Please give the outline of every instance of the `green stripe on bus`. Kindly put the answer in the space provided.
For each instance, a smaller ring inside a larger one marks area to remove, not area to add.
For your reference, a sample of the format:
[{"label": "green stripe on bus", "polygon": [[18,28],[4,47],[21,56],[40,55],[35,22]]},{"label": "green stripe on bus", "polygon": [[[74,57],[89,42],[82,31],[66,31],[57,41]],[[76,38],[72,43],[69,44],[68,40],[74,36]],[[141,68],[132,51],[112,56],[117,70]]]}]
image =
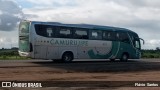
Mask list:
[{"label": "green stripe on bus", "polygon": [[112,42],[112,47],[111,51],[107,54],[102,55],[98,54],[95,54],[93,50],[89,50],[88,53],[89,57],[92,59],[104,59],[111,58],[111,57],[116,55],[118,52],[117,53],[119,46],[118,47],[119,43],[115,41]]}]

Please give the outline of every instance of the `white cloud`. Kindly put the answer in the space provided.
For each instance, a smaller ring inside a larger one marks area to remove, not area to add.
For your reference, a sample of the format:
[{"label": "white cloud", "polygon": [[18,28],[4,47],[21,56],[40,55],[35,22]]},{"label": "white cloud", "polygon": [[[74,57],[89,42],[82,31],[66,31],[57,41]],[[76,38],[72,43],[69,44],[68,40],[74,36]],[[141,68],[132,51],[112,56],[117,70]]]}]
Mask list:
[{"label": "white cloud", "polygon": [[0,43],[1,43],[5,40],[3,38],[0,38]]},{"label": "white cloud", "polygon": [[[30,18],[34,20],[51,21],[56,21],[72,23],[84,23],[103,24],[107,24],[103,22],[117,22],[119,20],[128,20],[128,18],[126,18],[124,19],[123,13],[127,12],[125,11],[130,11],[125,7],[121,6],[113,2],[105,3],[101,3],[96,0],[94,0],[90,3],[86,4],[82,4],[77,6],[73,8],[68,7],[54,8],[40,8],[28,9],[24,9],[23,11],[28,14],[38,15],[40,17],[34,18]],[[127,15],[131,15],[130,12],[129,12],[125,14]],[[113,17],[113,15],[118,15],[115,17]],[[84,0],[81,0],[81,4],[82,2]],[[100,23],[101,22],[103,23]]]},{"label": "white cloud", "polygon": [[10,31],[14,30],[15,26],[16,26],[17,22],[21,21],[20,20],[23,16],[23,14],[21,8],[16,4],[18,3],[11,1],[13,0],[0,0],[0,30],[6,31]]},{"label": "white cloud", "polygon": [[8,32],[4,31],[1,31],[0,36],[0,41],[1,45],[0,43],[0,48],[5,48],[18,47],[18,31],[12,31]]},{"label": "white cloud", "polygon": [[160,46],[160,40],[151,40],[147,43],[155,44],[159,44]]},{"label": "white cloud", "polygon": [[62,6],[72,6],[73,5],[74,6],[76,4],[77,0],[72,1],[74,0],[37,0],[39,1],[31,0],[26,0],[29,2],[35,5],[35,6],[42,7],[51,7],[55,6],[53,7]]},{"label": "white cloud", "polygon": [[[17,1],[21,1],[21,3],[24,1],[18,0],[0,0],[0,30],[11,31],[11,30],[15,30],[15,27],[20,19],[22,18],[26,19],[30,20],[43,21],[49,21],[67,23],[82,23],[93,24],[114,26],[128,28],[134,31],[139,34],[140,37],[144,39],[147,43],[142,47],[145,48],[150,48],[154,49],[159,46],[160,46],[159,39],[160,41],[160,35],[159,37],[160,29],[159,31],[160,25],[160,0],[86,0],[37,0],[39,1],[31,0],[25,0],[25,4],[30,4],[34,7],[27,8],[23,8],[23,6],[22,5],[23,10],[16,2]],[[9,41],[16,41],[15,46],[18,41],[17,40],[18,32],[16,31],[11,33],[15,33],[15,35],[11,34],[11,37],[7,37],[5,36],[9,34],[4,32],[3,33],[4,35],[0,34],[1,35],[2,35],[0,38],[0,42],[8,40],[10,40],[6,38],[13,38]],[[24,11],[25,17],[26,18],[24,18],[23,13]]]},{"label": "white cloud", "polygon": [[[160,25],[160,1],[158,0],[151,1],[151,0],[100,0],[73,0],[75,1],[69,0],[47,0],[45,3],[45,0],[41,0],[38,2],[27,0],[35,4],[34,8],[27,9],[29,8],[22,9],[24,13],[29,15],[32,17],[28,17],[29,20],[44,21],[49,21],[67,23],[82,23],[93,24],[114,26],[128,28],[134,31],[139,34],[140,37],[144,39],[147,43],[142,47],[144,48],[150,48],[155,49],[155,47],[160,46],[159,43],[155,43],[155,42],[159,42],[160,38],[159,36],[160,30],[159,31]],[[68,2],[69,3],[75,4],[70,6],[69,6]],[[58,3],[60,6],[55,5]],[[43,5],[40,8],[39,5]],[[157,40],[153,42],[153,40]]]},{"label": "white cloud", "polygon": [[147,40],[145,45],[143,45],[143,48],[146,49],[156,49],[156,47],[160,47],[160,40],[153,39],[151,40]]},{"label": "white cloud", "polygon": [[[135,13],[135,16],[139,18],[139,19],[146,20],[160,20],[159,17],[160,19],[160,9],[158,8],[142,8],[138,9]],[[156,18],[155,19],[155,17],[156,17]]]},{"label": "white cloud", "polygon": [[0,9],[0,15],[3,14],[3,13]]}]

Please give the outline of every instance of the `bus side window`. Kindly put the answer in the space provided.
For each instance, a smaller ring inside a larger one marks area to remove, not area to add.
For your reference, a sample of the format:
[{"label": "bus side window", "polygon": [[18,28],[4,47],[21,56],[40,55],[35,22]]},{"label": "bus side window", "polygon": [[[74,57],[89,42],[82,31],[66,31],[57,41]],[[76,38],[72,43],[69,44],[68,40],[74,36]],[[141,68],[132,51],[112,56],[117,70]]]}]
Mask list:
[{"label": "bus side window", "polygon": [[59,33],[59,38],[71,38],[71,30],[68,28],[60,28]]},{"label": "bus side window", "polygon": [[47,31],[47,37],[53,37],[53,32],[52,28],[48,28],[46,29]]},{"label": "bus side window", "polygon": [[40,25],[35,25],[35,29],[37,34],[41,36],[47,37],[46,26],[47,25],[42,25],[38,24]]},{"label": "bus side window", "polygon": [[109,38],[110,36],[108,31],[103,31],[103,40],[109,40]]},{"label": "bus side window", "polygon": [[119,36],[119,38],[117,37],[119,41],[130,44],[130,41],[127,33],[125,32],[118,32]]},{"label": "bus side window", "polygon": [[90,38],[94,40],[101,40],[102,38],[102,31],[95,30],[91,30],[90,33]]},{"label": "bus side window", "polygon": [[104,31],[103,34],[103,40],[105,40],[114,41],[115,39],[115,32],[113,31]]},{"label": "bus side window", "polygon": [[88,34],[87,30],[80,29],[76,29],[74,33],[74,38],[77,39],[88,39]]}]

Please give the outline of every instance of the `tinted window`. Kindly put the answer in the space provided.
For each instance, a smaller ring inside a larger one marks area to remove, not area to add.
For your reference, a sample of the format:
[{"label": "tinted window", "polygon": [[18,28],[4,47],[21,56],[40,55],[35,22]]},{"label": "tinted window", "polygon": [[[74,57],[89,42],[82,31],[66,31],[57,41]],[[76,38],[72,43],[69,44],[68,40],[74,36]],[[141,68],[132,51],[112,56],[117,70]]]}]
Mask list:
[{"label": "tinted window", "polygon": [[106,40],[112,40],[110,41],[115,40],[115,35],[116,37],[115,32],[111,31],[104,31],[103,34],[103,39]]},{"label": "tinted window", "polygon": [[138,41],[135,41],[135,47],[139,49],[140,49],[140,41],[136,40]]},{"label": "tinted window", "polygon": [[71,28],[63,27],[59,27],[58,31],[57,29],[58,33],[57,31],[58,35],[58,37],[61,38],[71,38],[72,33],[71,32]]},{"label": "tinted window", "polygon": [[102,31],[95,30],[91,30],[90,33],[90,39],[101,40],[102,38]]},{"label": "tinted window", "polygon": [[117,32],[116,35],[117,40],[118,40],[125,43],[130,43],[130,41],[127,33],[125,32]]},{"label": "tinted window", "polygon": [[48,25],[35,25],[35,29],[37,34],[41,36],[48,37],[54,37],[54,32],[55,34],[56,27]]},{"label": "tinted window", "polygon": [[79,39],[88,39],[88,34],[87,30],[79,29],[75,29],[74,36],[74,38]]},{"label": "tinted window", "polygon": [[134,33],[129,33],[130,36],[133,44],[135,46],[133,47],[140,48],[140,43],[138,35]]}]

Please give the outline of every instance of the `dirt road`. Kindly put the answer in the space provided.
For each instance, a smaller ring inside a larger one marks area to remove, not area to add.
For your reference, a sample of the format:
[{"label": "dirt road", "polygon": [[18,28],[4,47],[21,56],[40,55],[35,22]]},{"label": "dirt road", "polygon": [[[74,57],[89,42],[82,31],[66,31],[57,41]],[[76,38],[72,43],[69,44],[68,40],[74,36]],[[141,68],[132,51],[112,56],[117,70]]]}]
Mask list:
[{"label": "dirt road", "polygon": [[[84,82],[89,81],[89,83],[106,81],[137,81],[160,81],[160,59],[144,59],[140,60],[131,60],[128,62],[123,62],[115,61],[117,62],[103,61],[96,61],[92,62],[88,61],[84,61],[82,62],[76,61],[72,63],[55,63],[51,61],[43,60],[1,60],[0,63],[0,81],[41,81],[39,82],[46,81],[53,81],[51,82],[60,81],[75,81],[80,82],[81,80],[84,84]],[[116,88],[124,90],[125,88],[120,87],[116,87]],[[155,87],[151,87],[155,89],[157,88]],[[98,90],[101,88],[95,89]],[[50,90],[49,87],[48,90]],[[55,88],[58,89],[60,88]]]}]

